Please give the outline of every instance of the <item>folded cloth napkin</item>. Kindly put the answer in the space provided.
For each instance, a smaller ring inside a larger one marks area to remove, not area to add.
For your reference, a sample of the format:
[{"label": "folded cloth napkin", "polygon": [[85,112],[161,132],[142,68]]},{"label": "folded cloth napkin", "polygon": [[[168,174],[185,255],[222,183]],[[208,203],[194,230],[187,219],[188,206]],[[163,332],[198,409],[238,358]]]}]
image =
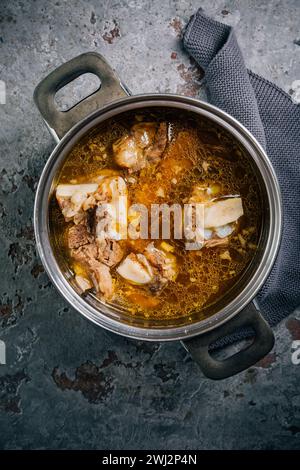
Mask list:
[{"label": "folded cloth napkin", "polygon": [[[272,163],[278,178],[282,194],[284,217],[282,243],[276,262],[265,284],[258,294],[256,300],[257,305],[271,326],[275,325],[300,305],[300,143],[300,105],[293,103],[289,95],[275,85],[246,69],[233,29],[207,17],[199,10],[190,20],[184,33],[183,42],[186,50],[204,70],[210,101],[233,116],[249,129],[265,149]],[[249,331],[244,331],[219,344],[219,346],[250,335]]]}]

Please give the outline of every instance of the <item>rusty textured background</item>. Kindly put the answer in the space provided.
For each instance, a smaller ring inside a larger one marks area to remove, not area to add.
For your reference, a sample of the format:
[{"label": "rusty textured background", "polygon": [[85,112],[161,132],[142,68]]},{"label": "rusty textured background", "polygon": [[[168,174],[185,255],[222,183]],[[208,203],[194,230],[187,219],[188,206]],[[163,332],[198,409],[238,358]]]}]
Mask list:
[{"label": "rusty textured background", "polygon": [[[206,97],[201,73],[183,52],[180,41],[181,31],[191,14],[200,6],[215,18],[235,26],[248,67],[293,93],[292,83],[300,77],[300,2],[296,0],[197,0],[167,1],[156,0],[74,1],[11,1],[2,0],[0,14],[0,79],[6,83],[7,102],[0,105],[1,166],[0,171],[0,270],[0,338],[7,345],[7,365],[0,365],[0,447],[7,449],[21,448],[178,449],[300,448],[300,406],[299,385],[300,367],[291,363],[291,342],[300,338],[300,316],[296,312],[276,329],[276,346],[273,352],[259,364],[236,377],[217,383],[205,379],[179,343],[155,344],[131,341],[100,329],[83,318],[68,306],[51,285],[36,254],[32,223],[33,204],[36,185],[43,166],[54,145],[32,101],[33,90],[40,79],[61,63],[84,51],[94,50],[104,54],[133,93],[159,91]],[[75,96],[80,96],[80,89],[75,88]]]}]

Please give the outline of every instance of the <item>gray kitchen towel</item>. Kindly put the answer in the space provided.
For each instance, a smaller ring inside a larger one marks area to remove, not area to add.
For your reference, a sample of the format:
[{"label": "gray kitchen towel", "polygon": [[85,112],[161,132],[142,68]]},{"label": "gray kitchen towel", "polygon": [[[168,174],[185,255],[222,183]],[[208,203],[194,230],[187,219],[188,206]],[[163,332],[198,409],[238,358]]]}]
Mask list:
[{"label": "gray kitchen towel", "polygon": [[[185,31],[183,41],[186,50],[204,70],[208,91],[209,101],[232,115],[248,128],[264,147],[272,163],[278,178],[282,194],[284,217],[282,242],[276,262],[265,284],[258,294],[256,299],[259,308],[272,327],[300,305],[300,144],[300,105],[293,103],[289,95],[275,85],[246,69],[233,29],[203,15],[200,9],[191,19]],[[231,339],[239,339],[250,334],[237,334]]]}]

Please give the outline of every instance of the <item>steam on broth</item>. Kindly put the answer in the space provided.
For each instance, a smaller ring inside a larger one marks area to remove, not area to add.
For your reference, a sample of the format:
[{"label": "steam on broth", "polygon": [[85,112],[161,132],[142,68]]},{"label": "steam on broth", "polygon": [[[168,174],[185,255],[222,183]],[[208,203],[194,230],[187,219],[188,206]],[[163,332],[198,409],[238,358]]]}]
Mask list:
[{"label": "steam on broth", "polygon": [[[128,112],[106,121],[82,139],[73,149],[63,164],[50,208],[50,228],[55,252],[60,252],[73,273],[78,288],[83,292],[95,292],[100,300],[126,309],[132,315],[156,319],[178,318],[188,316],[219,301],[230,288],[236,284],[254,256],[259,240],[261,214],[259,187],[255,172],[239,144],[227,133],[203,118],[197,117],[189,113],[151,107],[138,113]],[[142,216],[134,210],[126,213],[125,201],[129,207],[135,204],[143,204],[151,212],[151,204],[185,204],[200,203],[203,207],[204,226],[201,233],[202,241],[196,250],[186,250],[186,241],[195,242],[195,233],[182,239],[174,238],[174,216],[169,239],[151,239],[149,227],[147,239],[122,238],[121,234],[127,222],[138,232]],[[121,219],[115,220],[114,204],[118,204]]]}]

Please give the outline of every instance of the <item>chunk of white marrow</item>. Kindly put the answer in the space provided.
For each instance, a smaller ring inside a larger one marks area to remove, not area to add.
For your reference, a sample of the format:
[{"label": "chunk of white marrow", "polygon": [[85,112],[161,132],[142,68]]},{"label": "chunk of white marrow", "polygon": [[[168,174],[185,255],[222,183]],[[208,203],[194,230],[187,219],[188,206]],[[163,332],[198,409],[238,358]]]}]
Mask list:
[{"label": "chunk of white marrow", "polygon": [[94,193],[98,188],[98,184],[96,183],[90,183],[86,184],[61,184],[57,186],[56,191],[56,196],[58,197],[67,198],[71,198],[74,194],[75,193],[81,193],[87,195]]},{"label": "chunk of white marrow", "polygon": [[206,204],[204,208],[204,228],[220,227],[231,223],[236,221],[243,215],[243,211],[242,200],[240,197],[233,197],[231,198],[223,199]]},{"label": "chunk of white marrow", "polygon": [[132,253],[126,257],[116,270],[120,276],[129,282],[136,284],[147,284],[151,282],[153,278],[153,272],[151,267],[148,261],[144,255],[140,254],[136,255]]}]

